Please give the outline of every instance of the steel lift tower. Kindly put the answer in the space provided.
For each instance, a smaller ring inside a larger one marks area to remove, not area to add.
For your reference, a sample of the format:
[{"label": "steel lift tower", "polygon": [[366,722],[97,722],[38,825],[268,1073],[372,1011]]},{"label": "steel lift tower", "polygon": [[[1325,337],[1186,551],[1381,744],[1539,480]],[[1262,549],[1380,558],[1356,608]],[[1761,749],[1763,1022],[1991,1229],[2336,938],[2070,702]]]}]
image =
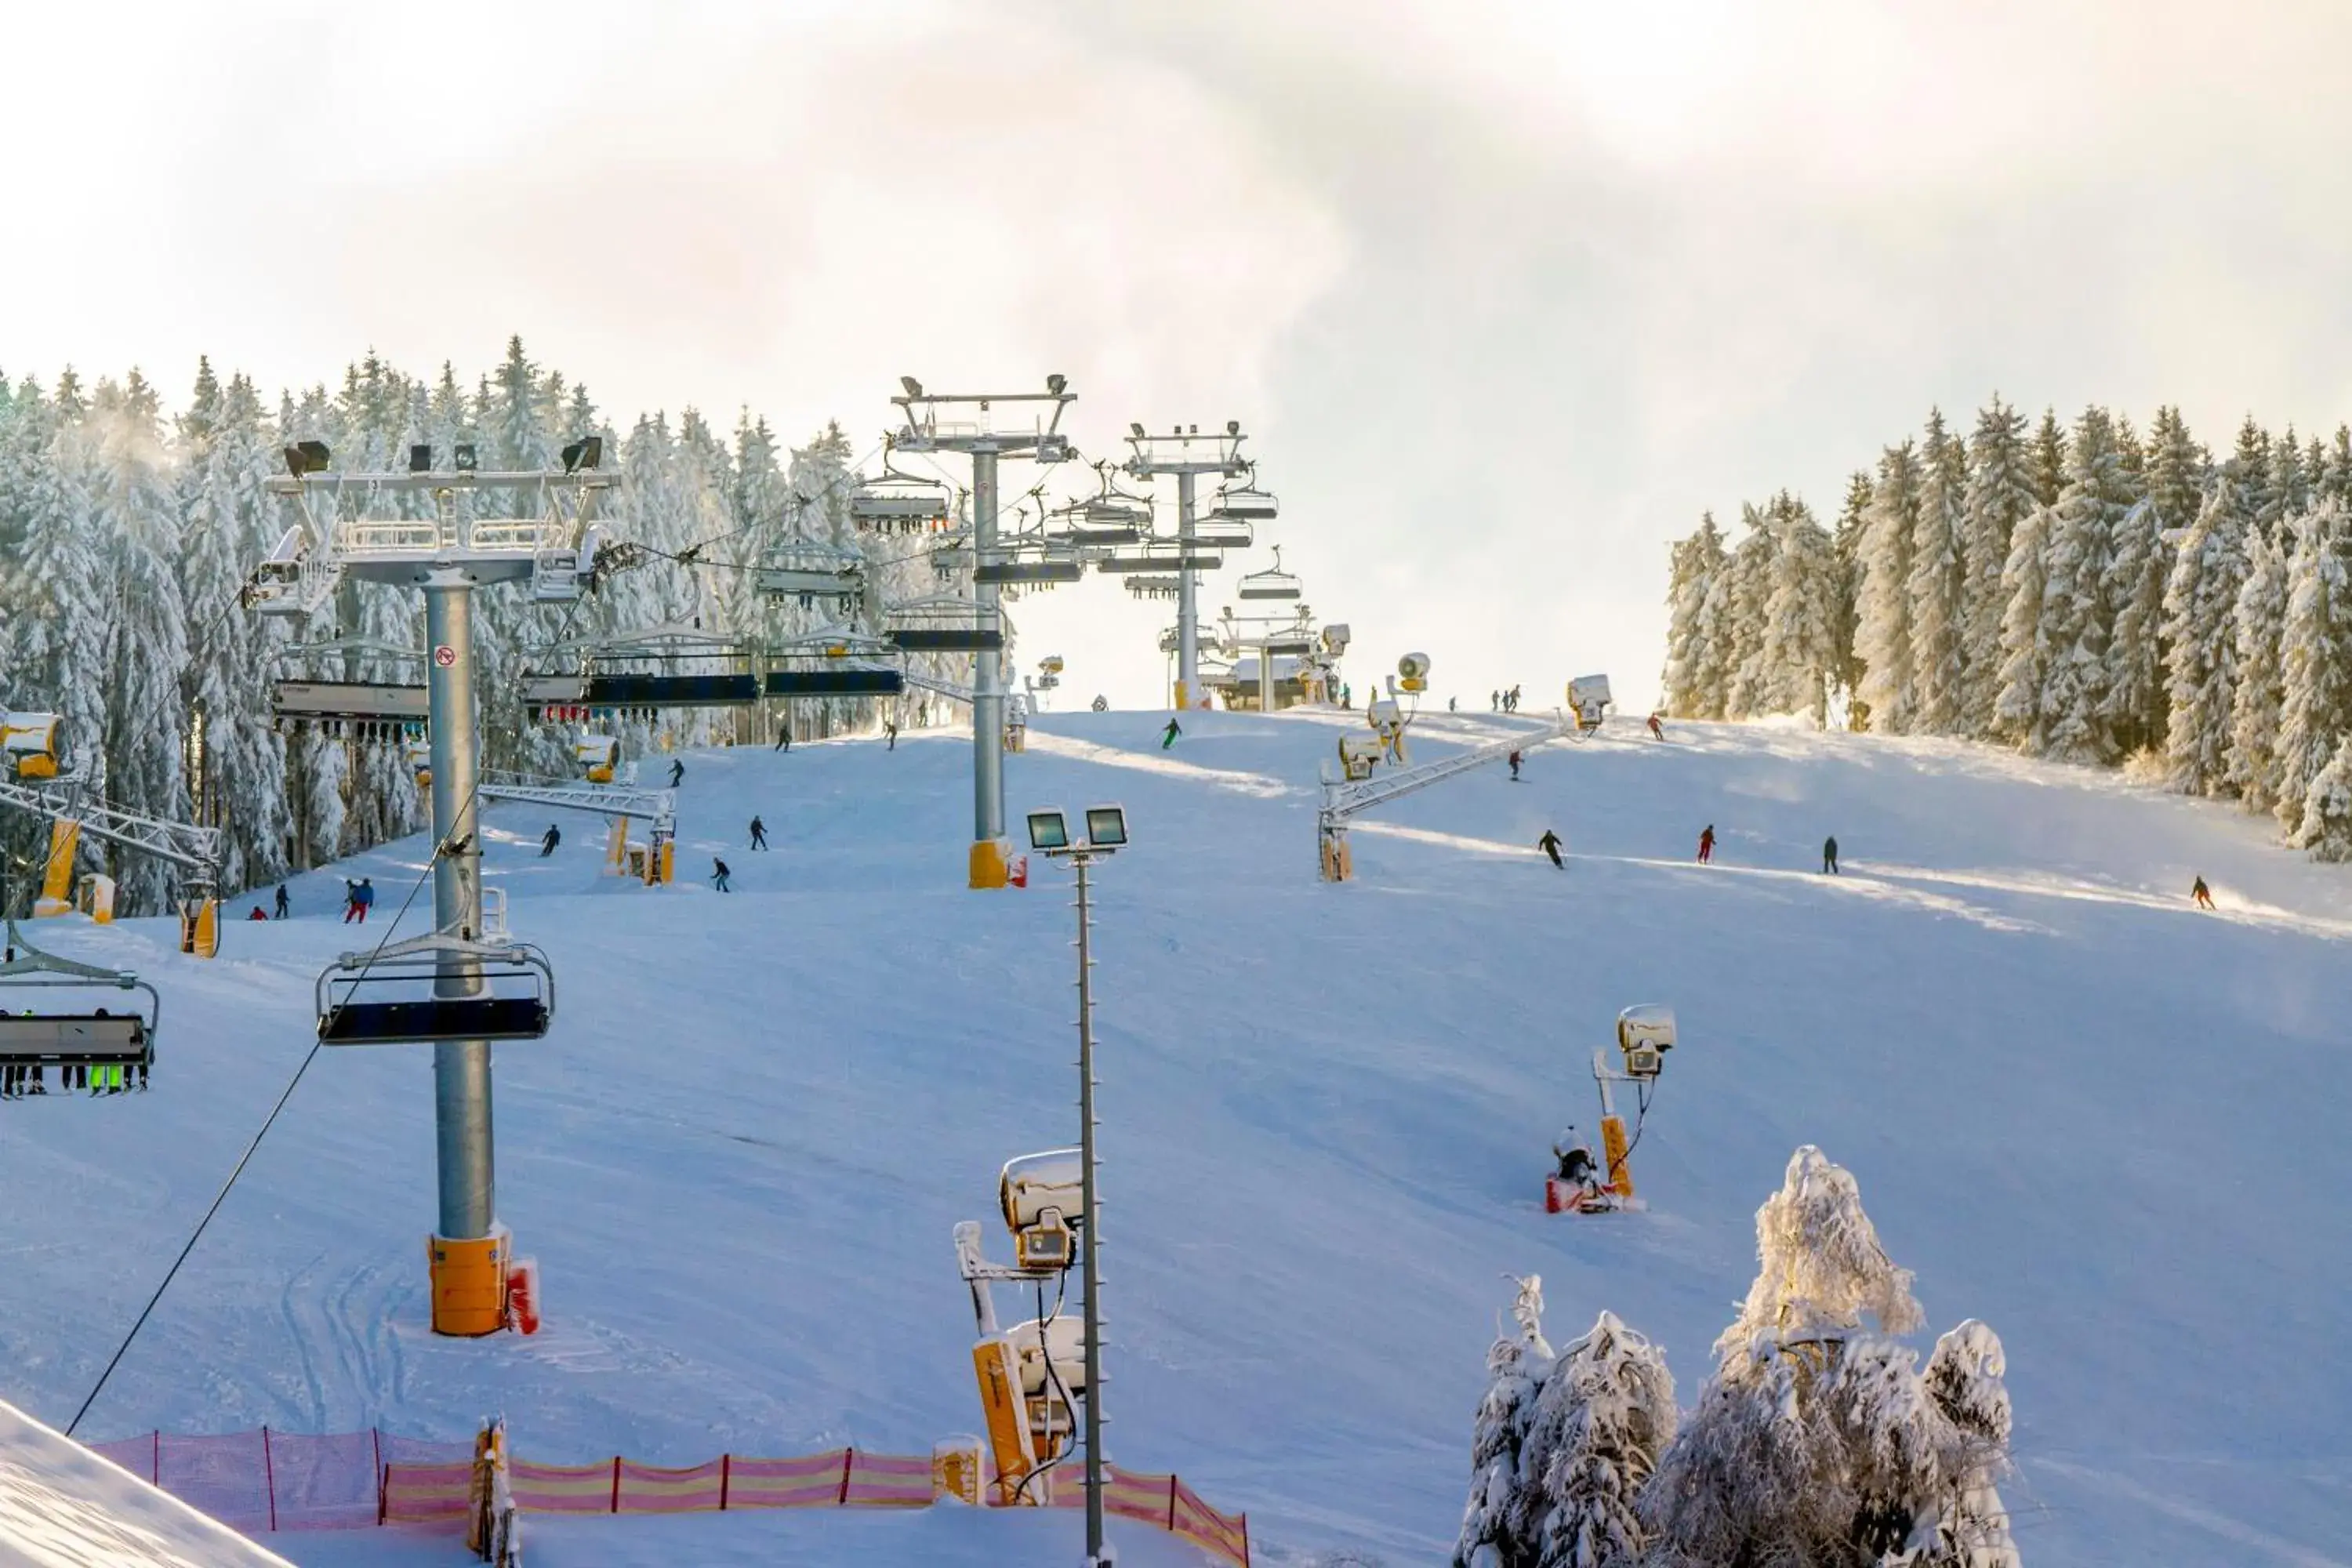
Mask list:
[{"label": "steel lift tower", "polygon": [[[1066,393],[1065,376],[1049,374],[1043,393],[978,395],[929,394],[913,376],[901,377],[903,394],[891,399],[903,412],[906,426],[892,438],[898,452],[956,452],[969,455],[972,465],[971,510],[973,559],[985,563],[998,555],[999,458],[1023,455],[1041,463],[1067,461],[1077,454],[1057,425],[1074,395]],[[1003,637],[997,584],[975,579],[973,626],[970,636],[947,642],[935,634],[923,645],[925,651],[971,651],[975,658],[973,694],[974,831],[970,858],[969,887],[993,889],[1008,884],[1008,851],[1004,822],[1003,758],[1006,690],[1003,671]],[[994,428],[989,416],[995,405],[1050,404],[1050,416],[1023,427]],[[942,410],[965,409],[977,417],[942,419]]]},{"label": "steel lift tower", "polygon": [[[271,492],[293,500],[299,518],[247,585],[247,602],[264,615],[306,616],[328,606],[346,578],[423,591],[426,613],[435,927],[435,997],[463,1003],[486,994],[473,672],[472,595],[478,585],[524,581],[541,602],[576,601],[592,569],[602,527],[592,521],[598,495],[620,483],[618,474],[599,471],[603,443],[591,436],[564,448],[562,471],[478,471],[473,447],[457,446],[445,470],[426,446],[412,447],[407,472],[334,473],[325,444],[309,440],[286,448],[287,475],[269,481]],[[427,1042],[435,1046],[438,1223],[429,1247],[433,1268],[433,1327],[438,1332],[476,1335],[503,1327],[508,1238],[496,1220],[490,1043],[484,1037],[448,1037],[422,1024],[373,1035],[365,1043]],[[537,516],[477,517],[458,499],[478,493],[534,502]],[[380,501],[421,495],[429,499],[429,516],[366,516]],[[330,1037],[345,1008],[321,1018],[321,1039]]]},{"label": "steel lift tower", "polygon": [[1148,435],[1139,423],[1130,424],[1129,439],[1133,454],[1123,467],[1139,479],[1171,474],[1178,478],[1178,666],[1173,705],[1180,711],[1193,707],[1200,698],[1197,599],[1198,577],[1195,547],[1207,548],[1198,537],[1195,480],[1202,474],[1213,474],[1226,480],[1245,479],[1251,468],[1239,451],[1244,438],[1238,421],[1228,421],[1223,433],[1201,437],[1198,426],[1180,426],[1167,436]]}]

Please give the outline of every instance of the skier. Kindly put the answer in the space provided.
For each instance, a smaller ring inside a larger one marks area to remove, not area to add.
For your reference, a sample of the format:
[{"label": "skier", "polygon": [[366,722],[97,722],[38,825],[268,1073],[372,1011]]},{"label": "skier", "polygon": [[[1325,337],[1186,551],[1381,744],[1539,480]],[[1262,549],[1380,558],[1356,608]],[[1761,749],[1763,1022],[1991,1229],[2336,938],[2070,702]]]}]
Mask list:
[{"label": "skier", "polygon": [[1697,861],[1702,864],[1709,863],[1716,840],[1716,836],[1714,826],[1710,823],[1703,830],[1698,841]]},{"label": "skier", "polygon": [[1455,698],[1449,696],[1448,704],[1448,713],[1452,714],[1458,711],[1458,703]]},{"label": "skier", "polygon": [[275,919],[281,920],[289,918],[290,903],[288,889],[282,881],[276,889],[274,900]]},{"label": "skier", "polygon": [[755,815],[749,826],[751,847],[753,850],[763,851],[768,848],[765,827],[760,816]]},{"label": "skier", "polygon": [[712,877],[716,889],[722,893],[730,892],[729,879],[731,874],[730,868],[723,860],[714,857],[714,871]]},{"label": "skier", "polygon": [[362,919],[363,913],[356,884],[350,879],[344,879],[346,896],[342,923],[351,923],[354,921]]},{"label": "skier", "polygon": [[1162,747],[1164,751],[1171,748],[1174,741],[1181,732],[1181,728],[1176,719],[1171,716],[1163,733]]},{"label": "skier", "polygon": [[896,740],[898,733],[898,727],[894,721],[886,721],[885,726],[886,737],[886,751],[894,752]]},{"label": "skier", "polygon": [[1560,852],[1562,844],[1556,833],[1548,827],[1538,842],[1538,847],[1548,854],[1556,868],[1565,868]]},{"label": "skier", "polygon": [[1520,782],[1520,771],[1522,753],[1516,750],[1508,754],[1507,761],[1510,771],[1510,782]]},{"label": "skier", "polygon": [[1840,875],[1838,864],[1838,847],[1836,840],[1832,835],[1825,839],[1822,852],[1823,863],[1822,869],[1825,874]]},{"label": "skier", "polygon": [[269,918],[259,904],[253,906],[247,919],[250,921],[266,921]]},{"label": "skier", "polygon": [[551,856],[561,840],[560,829],[557,825],[551,823],[542,839],[541,854],[540,858],[547,858]]},{"label": "skier", "polygon": [[357,905],[360,923],[364,924],[368,913],[376,900],[371,879],[362,876],[354,893],[354,899]]},{"label": "skier", "polygon": [[780,721],[778,726],[778,736],[774,749],[776,752],[788,752],[791,747],[792,738],[788,721]]},{"label": "skier", "polygon": [[1662,714],[1654,710],[1648,717],[1647,725],[1654,739],[1663,741],[1664,737],[1662,722]]},{"label": "skier", "polygon": [[685,772],[682,760],[674,758],[671,767],[669,787],[674,789],[680,786]]},{"label": "skier", "polygon": [[2196,907],[2210,910],[2216,909],[2210,889],[2202,877],[2199,875],[2195,878],[2192,889],[2192,900]]},{"label": "skier", "polygon": [[1349,685],[1343,683],[1341,689],[1341,697],[1340,705],[1344,710],[1351,710],[1352,689]]},{"label": "skier", "polygon": [[1506,710],[1515,714],[1519,705],[1521,694],[1521,688],[1516,684],[1506,695]]},{"label": "skier", "polygon": [[1564,1130],[1553,1145],[1559,1180],[1575,1188],[1583,1195],[1597,1195],[1599,1191],[1598,1166],[1589,1147],[1572,1125]]},{"label": "skier", "polygon": [[1490,711],[1497,712],[1501,711],[1501,694],[1499,689],[1490,690]]}]

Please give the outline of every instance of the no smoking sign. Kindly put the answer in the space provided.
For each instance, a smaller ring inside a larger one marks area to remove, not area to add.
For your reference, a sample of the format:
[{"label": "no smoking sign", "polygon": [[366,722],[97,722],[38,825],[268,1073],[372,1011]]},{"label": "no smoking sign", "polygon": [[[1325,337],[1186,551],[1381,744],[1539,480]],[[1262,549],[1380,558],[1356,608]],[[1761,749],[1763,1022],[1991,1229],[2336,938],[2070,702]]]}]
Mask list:
[{"label": "no smoking sign", "polygon": [[437,645],[434,650],[433,657],[436,666],[444,668],[453,668],[457,660],[457,651],[451,645]]}]

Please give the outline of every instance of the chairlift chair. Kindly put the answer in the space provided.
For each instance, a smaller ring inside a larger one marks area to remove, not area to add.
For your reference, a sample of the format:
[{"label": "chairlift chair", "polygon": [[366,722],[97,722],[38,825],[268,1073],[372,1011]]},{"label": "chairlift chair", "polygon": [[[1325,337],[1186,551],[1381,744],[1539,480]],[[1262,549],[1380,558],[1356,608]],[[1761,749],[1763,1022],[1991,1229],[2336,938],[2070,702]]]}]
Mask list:
[{"label": "chairlift chair", "polygon": [[1296,600],[1301,596],[1303,590],[1300,578],[1281,570],[1281,546],[1274,546],[1275,563],[1272,567],[1243,576],[1235,586],[1236,596],[1245,600]]},{"label": "chairlift chair", "polygon": [[1238,485],[1229,484],[1220,489],[1207,515],[1213,519],[1251,522],[1275,520],[1279,509],[1276,497],[1256,488],[1253,466],[1247,481]]},{"label": "chairlift chair", "polygon": [[820,600],[844,604],[855,601],[861,593],[865,560],[859,552],[797,538],[780,547],[754,574],[758,590],[771,600],[798,600],[803,608],[813,608]]},{"label": "chairlift chair", "polygon": [[443,931],[415,938],[373,952],[346,952],[320,975],[315,989],[318,1039],[324,1045],[340,1046],[536,1039],[546,1036],[554,1015],[555,993],[552,965],[535,945]]},{"label": "chairlift chair", "polygon": [[1254,528],[1250,521],[1235,517],[1222,515],[1213,512],[1195,521],[1192,537],[1196,545],[1229,551],[1248,548],[1254,543]]},{"label": "chairlift chair", "polygon": [[764,689],[768,696],[785,698],[868,698],[901,695],[906,684],[903,671],[893,662],[899,651],[895,644],[843,630],[804,636],[780,651],[765,674]]},{"label": "chairlift chair", "polygon": [[[83,963],[46,953],[26,942],[12,919],[5,922],[6,962],[0,963],[0,1065],[8,1095],[47,1091],[46,1068],[59,1068],[61,1090],[73,1079],[88,1088],[94,1068],[109,1089],[145,1088],[160,1017],[160,999],[154,988],[131,972]],[[89,1005],[41,1005],[27,992],[55,989],[145,993],[143,1012],[134,999],[126,1010]]]},{"label": "chairlift chair", "polygon": [[1134,598],[1146,601],[1173,600],[1181,596],[1181,579],[1176,574],[1128,575],[1123,582],[1123,586]]},{"label": "chairlift chair", "polygon": [[971,601],[942,596],[891,607],[886,613],[886,637],[903,652],[966,653],[1000,650],[1005,646],[1001,613],[985,610]]},{"label": "chairlift chair", "polygon": [[886,447],[883,472],[870,479],[861,479],[849,499],[849,510],[855,525],[860,531],[912,532],[946,525],[950,517],[948,487],[941,481],[907,473],[893,468]]}]

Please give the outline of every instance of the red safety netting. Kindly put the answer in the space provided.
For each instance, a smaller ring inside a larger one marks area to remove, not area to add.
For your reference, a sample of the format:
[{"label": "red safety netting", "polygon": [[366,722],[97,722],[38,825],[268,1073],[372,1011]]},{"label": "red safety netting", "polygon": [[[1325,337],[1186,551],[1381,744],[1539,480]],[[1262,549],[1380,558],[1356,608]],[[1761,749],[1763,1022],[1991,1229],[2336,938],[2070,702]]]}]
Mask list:
[{"label": "red safety netting", "polygon": [[[400,1438],[374,1431],[293,1436],[266,1429],[205,1437],[152,1434],[90,1446],[92,1450],[234,1528],[245,1531],[352,1528],[379,1523],[436,1523],[462,1529],[472,1505],[474,1446]],[[881,1454],[845,1448],[780,1459],[726,1456],[689,1468],[654,1467],[618,1458],[576,1466],[541,1465],[515,1458],[509,1467],[512,1498],[524,1511],[583,1514],[662,1513],[811,1507],[924,1507],[935,1500],[933,1458]],[[1106,1468],[1106,1508],[1113,1515],[1151,1524],[1189,1539],[1240,1568],[1249,1568],[1247,1516],[1221,1514],[1175,1478]],[[1074,1468],[1052,1476],[1051,1506],[1080,1507],[1084,1495]]]}]

